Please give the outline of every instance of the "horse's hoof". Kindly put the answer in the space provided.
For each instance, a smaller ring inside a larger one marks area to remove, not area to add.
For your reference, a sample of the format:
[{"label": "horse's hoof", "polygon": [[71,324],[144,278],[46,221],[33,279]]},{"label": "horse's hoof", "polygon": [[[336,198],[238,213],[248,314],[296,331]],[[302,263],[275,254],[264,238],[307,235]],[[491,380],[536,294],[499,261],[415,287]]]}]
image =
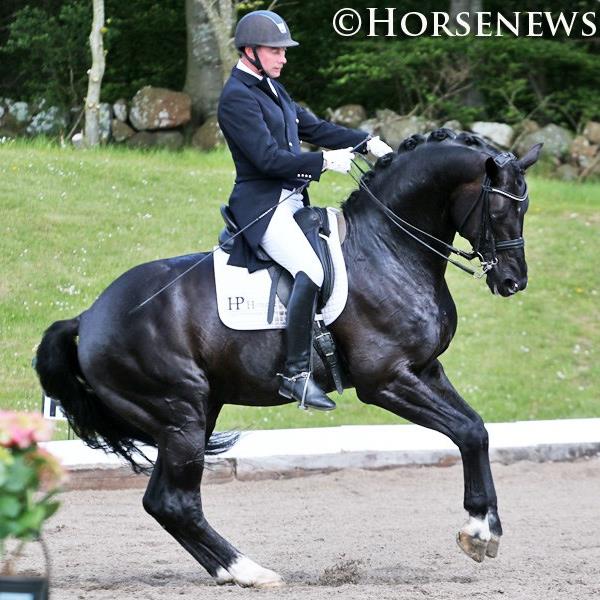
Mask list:
[{"label": "horse's hoof", "polygon": [[258,589],[268,589],[284,587],[286,585],[283,579],[278,575],[279,579],[275,579],[271,581],[266,581],[259,583],[252,586]]},{"label": "horse's hoof", "polygon": [[269,569],[264,568],[248,558],[244,556],[239,556],[236,561],[229,566],[227,570],[232,575],[235,582],[242,587],[263,588],[272,588],[284,585],[283,580],[279,574]]},{"label": "horse's hoof", "polygon": [[484,560],[486,553],[486,549],[488,545],[488,542],[476,537],[473,537],[462,531],[459,531],[457,538],[457,543],[462,550],[473,560],[480,563]]},{"label": "horse's hoof", "polygon": [[499,548],[500,536],[492,534],[491,538],[486,548],[486,556],[490,558],[496,558],[498,554]]}]

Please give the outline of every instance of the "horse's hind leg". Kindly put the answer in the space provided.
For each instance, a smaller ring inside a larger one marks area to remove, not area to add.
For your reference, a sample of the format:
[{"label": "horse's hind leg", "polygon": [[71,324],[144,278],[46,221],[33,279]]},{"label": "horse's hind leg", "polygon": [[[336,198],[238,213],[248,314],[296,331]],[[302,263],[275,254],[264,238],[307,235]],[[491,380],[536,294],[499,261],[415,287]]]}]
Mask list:
[{"label": "horse's hind leg", "polygon": [[277,573],[261,567],[243,555],[216,532],[208,523],[203,515],[200,492],[200,486],[204,463],[205,427],[193,421],[187,421],[181,426],[167,426],[159,446],[159,456],[143,500],[145,509],[200,563],[219,584],[236,583],[242,586],[267,587],[282,585],[282,579]]}]

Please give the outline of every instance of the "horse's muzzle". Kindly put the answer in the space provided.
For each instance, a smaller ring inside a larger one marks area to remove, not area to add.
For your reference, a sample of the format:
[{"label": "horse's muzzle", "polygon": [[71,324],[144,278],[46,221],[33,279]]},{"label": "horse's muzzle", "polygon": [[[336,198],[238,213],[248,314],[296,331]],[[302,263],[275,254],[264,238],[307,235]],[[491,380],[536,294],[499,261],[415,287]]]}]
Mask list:
[{"label": "horse's muzzle", "polygon": [[526,288],[527,284],[527,277],[517,279],[508,278],[498,281],[488,280],[488,285],[493,293],[505,297],[509,297]]}]

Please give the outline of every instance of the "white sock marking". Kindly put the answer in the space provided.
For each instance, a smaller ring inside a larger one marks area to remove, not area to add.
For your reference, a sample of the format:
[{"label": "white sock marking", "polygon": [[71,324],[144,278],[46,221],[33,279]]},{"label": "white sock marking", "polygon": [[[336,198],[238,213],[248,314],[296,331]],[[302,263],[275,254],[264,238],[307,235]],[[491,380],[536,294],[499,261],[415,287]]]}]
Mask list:
[{"label": "white sock marking", "polygon": [[472,537],[478,538],[484,541],[490,541],[491,536],[487,514],[483,520],[473,516],[470,516],[468,521],[463,527],[461,531]]},{"label": "white sock marking", "polygon": [[232,575],[223,567],[219,567],[214,577],[215,582],[219,585],[223,585],[229,583],[233,583],[234,579]]},{"label": "white sock marking", "polygon": [[244,587],[253,586],[274,586],[281,585],[283,581],[280,575],[273,571],[264,568],[245,556],[241,555],[227,568],[228,572],[232,575],[235,582]]}]

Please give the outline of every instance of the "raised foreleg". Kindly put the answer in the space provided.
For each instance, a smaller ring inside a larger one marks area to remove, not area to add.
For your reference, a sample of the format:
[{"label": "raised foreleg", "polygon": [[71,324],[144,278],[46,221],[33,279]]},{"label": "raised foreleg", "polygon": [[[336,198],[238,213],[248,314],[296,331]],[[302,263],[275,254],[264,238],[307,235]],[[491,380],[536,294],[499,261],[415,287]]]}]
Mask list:
[{"label": "raised foreleg", "polygon": [[493,557],[497,555],[499,541],[502,531],[497,512],[497,500],[488,455],[488,435],[481,418],[459,395],[447,378],[440,363],[436,360],[425,369],[415,372],[404,363],[397,364],[391,376],[388,372],[384,382],[357,384],[358,397],[364,402],[380,406],[419,425],[441,432],[452,440],[458,447],[462,457],[464,476],[464,506],[469,514],[469,520],[458,533],[458,545],[473,559],[481,563],[485,556]]}]

